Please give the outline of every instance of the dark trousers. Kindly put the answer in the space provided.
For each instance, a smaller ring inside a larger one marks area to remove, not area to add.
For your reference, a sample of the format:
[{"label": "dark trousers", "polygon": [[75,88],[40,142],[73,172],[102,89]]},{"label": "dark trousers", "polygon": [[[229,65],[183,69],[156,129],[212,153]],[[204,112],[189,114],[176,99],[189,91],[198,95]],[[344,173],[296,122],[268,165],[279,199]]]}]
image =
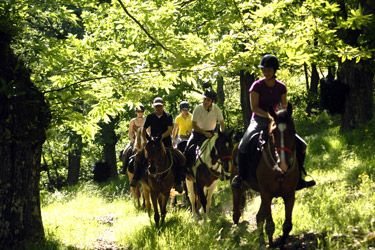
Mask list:
[{"label": "dark trousers", "polygon": [[[187,145],[185,149],[184,154],[186,158],[186,169],[191,169],[195,161],[195,154],[197,146],[201,146],[205,140],[206,139],[205,135],[195,131],[193,131],[187,143]],[[212,133],[215,131],[206,131]]]}]

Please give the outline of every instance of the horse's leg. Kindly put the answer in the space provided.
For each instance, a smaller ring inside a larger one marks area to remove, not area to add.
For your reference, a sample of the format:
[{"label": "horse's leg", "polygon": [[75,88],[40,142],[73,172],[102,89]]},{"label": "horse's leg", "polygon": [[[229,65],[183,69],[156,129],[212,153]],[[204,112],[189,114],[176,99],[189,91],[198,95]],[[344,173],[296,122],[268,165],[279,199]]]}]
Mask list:
[{"label": "horse's leg", "polygon": [[[256,216],[257,222],[257,227],[259,235],[259,241],[262,248],[265,244],[264,235],[264,222],[266,219],[267,218],[268,219],[267,223],[269,223],[269,218],[270,216],[272,221],[271,210],[271,201],[272,199],[269,194],[261,193],[261,205],[259,210]],[[270,227],[267,232],[267,234],[270,229]],[[272,238],[268,240],[272,241]]]},{"label": "horse's leg", "polygon": [[186,185],[188,190],[190,203],[191,203],[191,208],[193,217],[196,217],[195,198],[194,185],[193,181],[191,181],[187,179],[186,180]]},{"label": "horse's leg", "polygon": [[151,210],[150,197],[150,190],[146,188],[143,188],[143,192],[145,204],[146,212],[147,210],[149,217],[150,215]]},{"label": "horse's leg", "polygon": [[159,222],[160,216],[158,210],[158,194],[154,193],[156,192],[151,191],[151,198],[154,210],[154,219],[156,227],[159,227]]},{"label": "horse's leg", "polygon": [[161,208],[161,224],[164,223],[167,212],[167,204],[170,196],[170,192],[166,192],[165,194],[164,192],[164,195],[162,195],[161,203],[162,202],[161,206],[160,210]]},{"label": "horse's leg", "polygon": [[292,223],[292,213],[295,201],[295,193],[294,193],[288,197],[284,198],[285,210],[285,221],[283,225],[283,234],[280,243],[281,247],[282,246],[284,245],[286,240],[289,235],[290,231],[291,231],[293,226]]},{"label": "horse's leg", "polygon": [[145,209],[146,207],[146,201],[144,191],[144,189],[142,185],[140,188],[140,193],[142,197],[142,208]]},{"label": "horse's leg", "polygon": [[197,185],[197,191],[199,199],[200,202],[203,208],[203,212],[205,215],[207,206],[207,201],[206,196],[204,191],[204,187],[200,186],[202,185]]},{"label": "horse's leg", "polygon": [[139,210],[141,206],[140,203],[140,189],[138,184],[137,187],[135,189],[135,195],[137,203],[137,207]]},{"label": "horse's leg", "polygon": [[243,188],[241,189],[232,189],[232,195],[233,211],[233,215],[232,217],[234,224],[238,224],[239,220],[239,219],[241,216],[242,206],[244,198],[244,190]]},{"label": "horse's leg", "polygon": [[183,201],[184,207],[186,207],[190,205],[187,203],[191,202],[189,200],[188,190],[186,185],[186,181],[184,181],[183,186],[185,193],[183,197]]},{"label": "horse's leg", "polygon": [[207,190],[207,196],[206,213],[207,218],[209,215],[209,213],[211,205],[213,193],[215,191],[218,181],[219,180],[215,180],[212,184]]}]

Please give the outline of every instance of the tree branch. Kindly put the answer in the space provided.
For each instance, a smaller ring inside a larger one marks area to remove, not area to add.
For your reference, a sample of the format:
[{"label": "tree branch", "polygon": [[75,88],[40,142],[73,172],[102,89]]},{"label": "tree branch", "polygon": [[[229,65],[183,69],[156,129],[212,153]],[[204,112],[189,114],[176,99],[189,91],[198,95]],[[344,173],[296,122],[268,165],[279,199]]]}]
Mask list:
[{"label": "tree branch", "polygon": [[118,1],[125,12],[133,21],[137,23],[140,28],[145,32],[148,37],[165,50],[171,52],[172,54],[176,54],[174,53],[163,45],[162,43],[152,36],[140,22],[133,16],[129,13],[125,6],[122,2],[123,1],[119,0]]},{"label": "tree branch", "polygon": [[196,72],[204,70],[209,68],[213,68],[216,66],[214,65],[210,65],[197,69],[179,69],[159,70],[148,70],[136,72],[131,72],[120,75],[111,76],[107,76],[91,78],[84,79],[65,86],[61,88],[49,90],[42,92],[43,94],[60,91],[81,83],[90,81],[103,79],[110,78],[119,78],[125,75],[134,75],[152,73],[159,72],[157,73],[164,72],[172,72],[170,73],[177,72]]}]

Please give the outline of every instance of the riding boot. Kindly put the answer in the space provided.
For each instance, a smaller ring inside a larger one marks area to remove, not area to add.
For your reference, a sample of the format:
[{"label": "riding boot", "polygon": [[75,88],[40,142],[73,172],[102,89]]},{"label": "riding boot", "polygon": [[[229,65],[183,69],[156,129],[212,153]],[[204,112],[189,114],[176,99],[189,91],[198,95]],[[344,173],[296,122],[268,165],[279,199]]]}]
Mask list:
[{"label": "riding boot", "polygon": [[182,193],[183,192],[182,183],[181,185],[182,179],[182,172],[179,168],[178,170],[176,165],[175,167],[174,165],[173,170],[175,178],[175,184],[174,188],[178,193]]},{"label": "riding boot", "polygon": [[303,174],[306,175],[306,171],[303,165],[304,164],[305,154],[305,153],[297,148],[296,157],[297,155],[297,160],[299,167],[300,174],[299,176],[299,180],[297,185],[296,190],[299,190],[305,188],[311,187],[317,184],[316,183],[314,180],[310,181],[305,181],[302,177]]},{"label": "riding boot", "polygon": [[238,158],[239,162],[238,167],[239,170],[238,175],[235,176],[232,181],[231,186],[232,188],[236,189],[240,189],[242,188],[243,180],[246,176],[246,174],[247,158],[248,158],[246,154],[239,152],[238,153]]}]

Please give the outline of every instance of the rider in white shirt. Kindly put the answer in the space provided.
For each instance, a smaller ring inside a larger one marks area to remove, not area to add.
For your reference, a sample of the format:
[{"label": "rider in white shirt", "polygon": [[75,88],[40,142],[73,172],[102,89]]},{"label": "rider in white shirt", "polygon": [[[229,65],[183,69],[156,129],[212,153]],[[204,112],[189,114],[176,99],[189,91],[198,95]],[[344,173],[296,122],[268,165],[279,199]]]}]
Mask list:
[{"label": "rider in white shirt", "polygon": [[212,90],[206,90],[203,94],[203,103],[199,105],[194,109],[192,119],[193,132],[189,139],[184,153],[186,157],[186,169],[191,168],[194,162],[195,150],[197,146],[202,144],[205,139],[212,137],[217,124],[219,122],[221,132],[224,132],[225,128],[225,124],[221,110],[218,106],[213,103],[216,101],[216,93]]}]

